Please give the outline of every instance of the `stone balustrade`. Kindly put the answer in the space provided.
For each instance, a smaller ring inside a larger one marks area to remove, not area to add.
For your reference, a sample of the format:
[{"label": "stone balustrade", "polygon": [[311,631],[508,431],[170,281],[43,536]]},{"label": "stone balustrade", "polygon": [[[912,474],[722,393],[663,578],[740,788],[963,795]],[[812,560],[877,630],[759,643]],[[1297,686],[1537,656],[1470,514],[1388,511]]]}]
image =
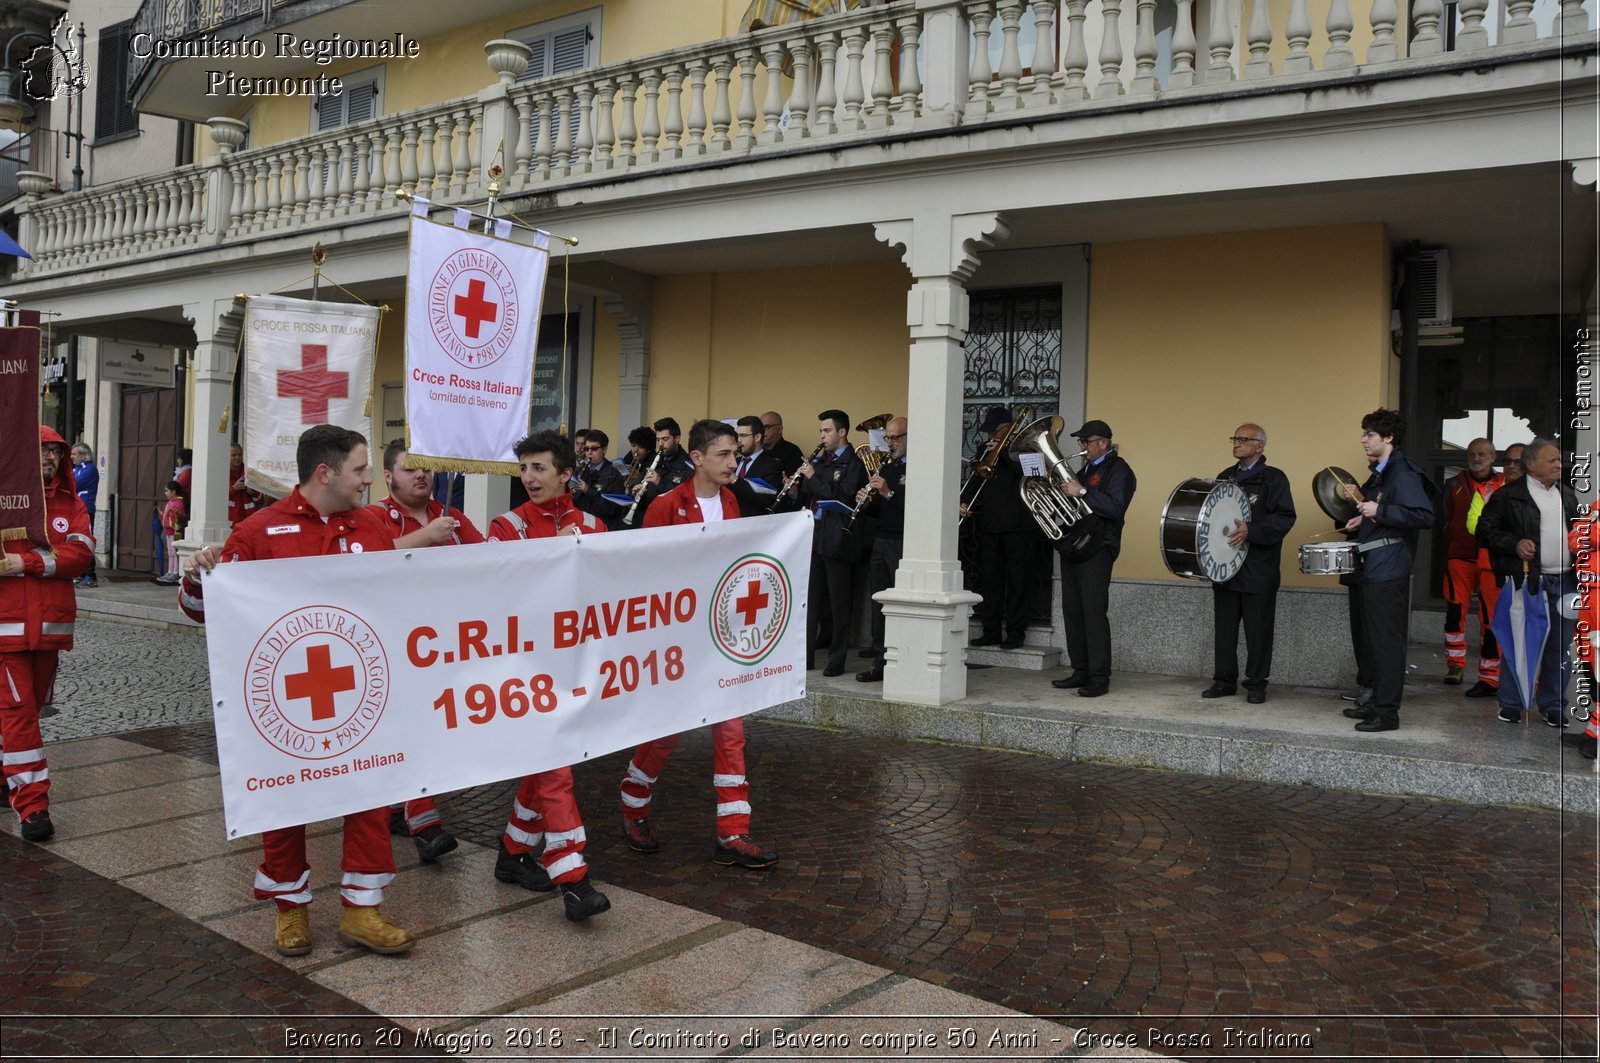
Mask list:
[{"label": "stone balustrade", "polygon": [[[1164,58],[1157,48],[1156,0],[901,0],[895,3],[773,28],[520,84],[513,80],[527,64],[507,42],[490,42],[490,63],[500,82],[479,94],[235,154],[242,133],[239,123],[218,123],[219,155],[200,164],[53,197],[31,196],[22,208],[24,241],[34,254],[23,275],[89,266],[404,211],[398,188],[442,201],[482,201],[489,162],[503,160],[502,195],[653,172],[711,157],[761,157],[824,144],[841,146],[1035,116],[1060,118],[1078,107],[1225,93],[1239,81],[1273,82],[1301,92],[1322,73],[1337,77],[1398,75],[1443,51],[1443,0],[1414,0],[1410,43],[1396,0],[1373,0],[1358,27],[1349,0],[1332,0],[1320,27],[1313,24],[1310,0],[1292,0],[1282,25],[1275,25],[1264,0],[1245,0],[1236,21],[1223,0],[1177,0],[1177,24]],[[1508,0],[1506,21],[1493,45],[1483,24],[1489,0],[1460,0],[1456,51],[1490,54],[1538,39],[1532,0]],[[1590,0],[1562,0],[1546,36],[1588,33]]]}]

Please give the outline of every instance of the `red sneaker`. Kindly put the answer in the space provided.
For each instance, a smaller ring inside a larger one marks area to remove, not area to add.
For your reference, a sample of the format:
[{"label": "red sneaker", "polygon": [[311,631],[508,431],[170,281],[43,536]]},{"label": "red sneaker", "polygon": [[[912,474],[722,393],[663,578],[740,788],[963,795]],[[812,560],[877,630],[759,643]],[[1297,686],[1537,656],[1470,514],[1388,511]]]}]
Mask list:
[{"label": "red sneaker", "polygon": [[749,835],[739,835],[725,839],[719,839],[714,854],[714,862],[726,866],[737,866],[753,869],[764,869],[778,862],[777,852],[763,850]]},{"label": "red sneaker", "polygon": [[625,814],[623,818],[625,840],[633,850],[644,853],[656,853],[661,848],[649,815],[632,816]]}]

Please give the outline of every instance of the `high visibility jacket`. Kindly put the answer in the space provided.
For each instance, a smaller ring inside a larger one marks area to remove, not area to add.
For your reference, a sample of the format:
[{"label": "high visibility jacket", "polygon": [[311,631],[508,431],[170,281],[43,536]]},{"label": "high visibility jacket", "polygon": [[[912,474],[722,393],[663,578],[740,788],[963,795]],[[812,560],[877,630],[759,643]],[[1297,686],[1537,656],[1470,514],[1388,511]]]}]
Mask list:
[{"label": "high visibility jacket", "polygon": [[[55,477],[44,485],[47,535],[51,548],[48,552],[22,537],[4,541],[4,552],[23,558],[23,576],[0,577],[0,652],[72,649],[76,608],[73,581],[87,572],[93,559],[94,541],[88,512],[77,495],[68,463],[64,457]],[[40,426],[41,443],[67,444],[55,430]]]},{"label": "high visibility jacket", "polygon": [[[692,479],[659,496],[651,503],[643,524],[645,528],[704,522],[695,492]],[[720,487],[719,492],[723,507],[724,520],[738,519],[741,515],[737,498],[728,487]]]},{"label": "high visibility jacket", "polygon": [[605,523],[592,514],[579,509],[574,505],[570,494],[562,494],[543,506],[531,500],[508,512],[495,517],[489,524],[488,542],[553,537],[568,528],[576,527],[586,534],[608,531]]}]

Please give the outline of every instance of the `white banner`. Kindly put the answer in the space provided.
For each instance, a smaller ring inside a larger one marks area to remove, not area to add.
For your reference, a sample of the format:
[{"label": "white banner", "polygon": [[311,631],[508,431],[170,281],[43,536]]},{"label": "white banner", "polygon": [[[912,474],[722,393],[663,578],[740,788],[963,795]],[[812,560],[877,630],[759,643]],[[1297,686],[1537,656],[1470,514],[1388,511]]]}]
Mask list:
[{"label": "white banner", "polygon": [[229,838],[575,764],[652,739],[804,697],[805,602],[812,537],[810,514],[797,513],[635,532],[220,565],[204,578],[210,678]]},{"label": "white banner", "polygon": [[247,485],[275,497],[285,497],[299,481],[295,452],[300,435],[310,426],[327,423],[361,432],[378,451],[383,443],[373,440],[368,413],[380,313],[377,307],[262,295],[251,297],[246,307],[243,328],[243,380],[240,417],[241,443],[247,462],[245,476]]},{"label": "white banner", "polygon": [[408,465],[464,472],[518,472],[512,445],[527,433],[538,328],[549,255],[542,235],[538,247],[438,223],[414,213],[411,219],[407,296],[406,355],[406,415],[409,427]]}]

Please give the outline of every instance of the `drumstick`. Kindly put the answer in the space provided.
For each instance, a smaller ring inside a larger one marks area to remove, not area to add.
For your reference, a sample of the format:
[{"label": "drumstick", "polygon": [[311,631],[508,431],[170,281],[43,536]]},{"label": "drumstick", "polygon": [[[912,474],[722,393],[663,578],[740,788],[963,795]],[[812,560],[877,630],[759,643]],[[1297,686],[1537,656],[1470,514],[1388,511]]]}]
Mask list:
[{"label": "drumstick", "polygon": [[1349,499],[1358,506],[1364,500],[1358,486],[1351,481],[1341,478],[1337,472],[1331,466],[1324,468],[1338,483]]}]

